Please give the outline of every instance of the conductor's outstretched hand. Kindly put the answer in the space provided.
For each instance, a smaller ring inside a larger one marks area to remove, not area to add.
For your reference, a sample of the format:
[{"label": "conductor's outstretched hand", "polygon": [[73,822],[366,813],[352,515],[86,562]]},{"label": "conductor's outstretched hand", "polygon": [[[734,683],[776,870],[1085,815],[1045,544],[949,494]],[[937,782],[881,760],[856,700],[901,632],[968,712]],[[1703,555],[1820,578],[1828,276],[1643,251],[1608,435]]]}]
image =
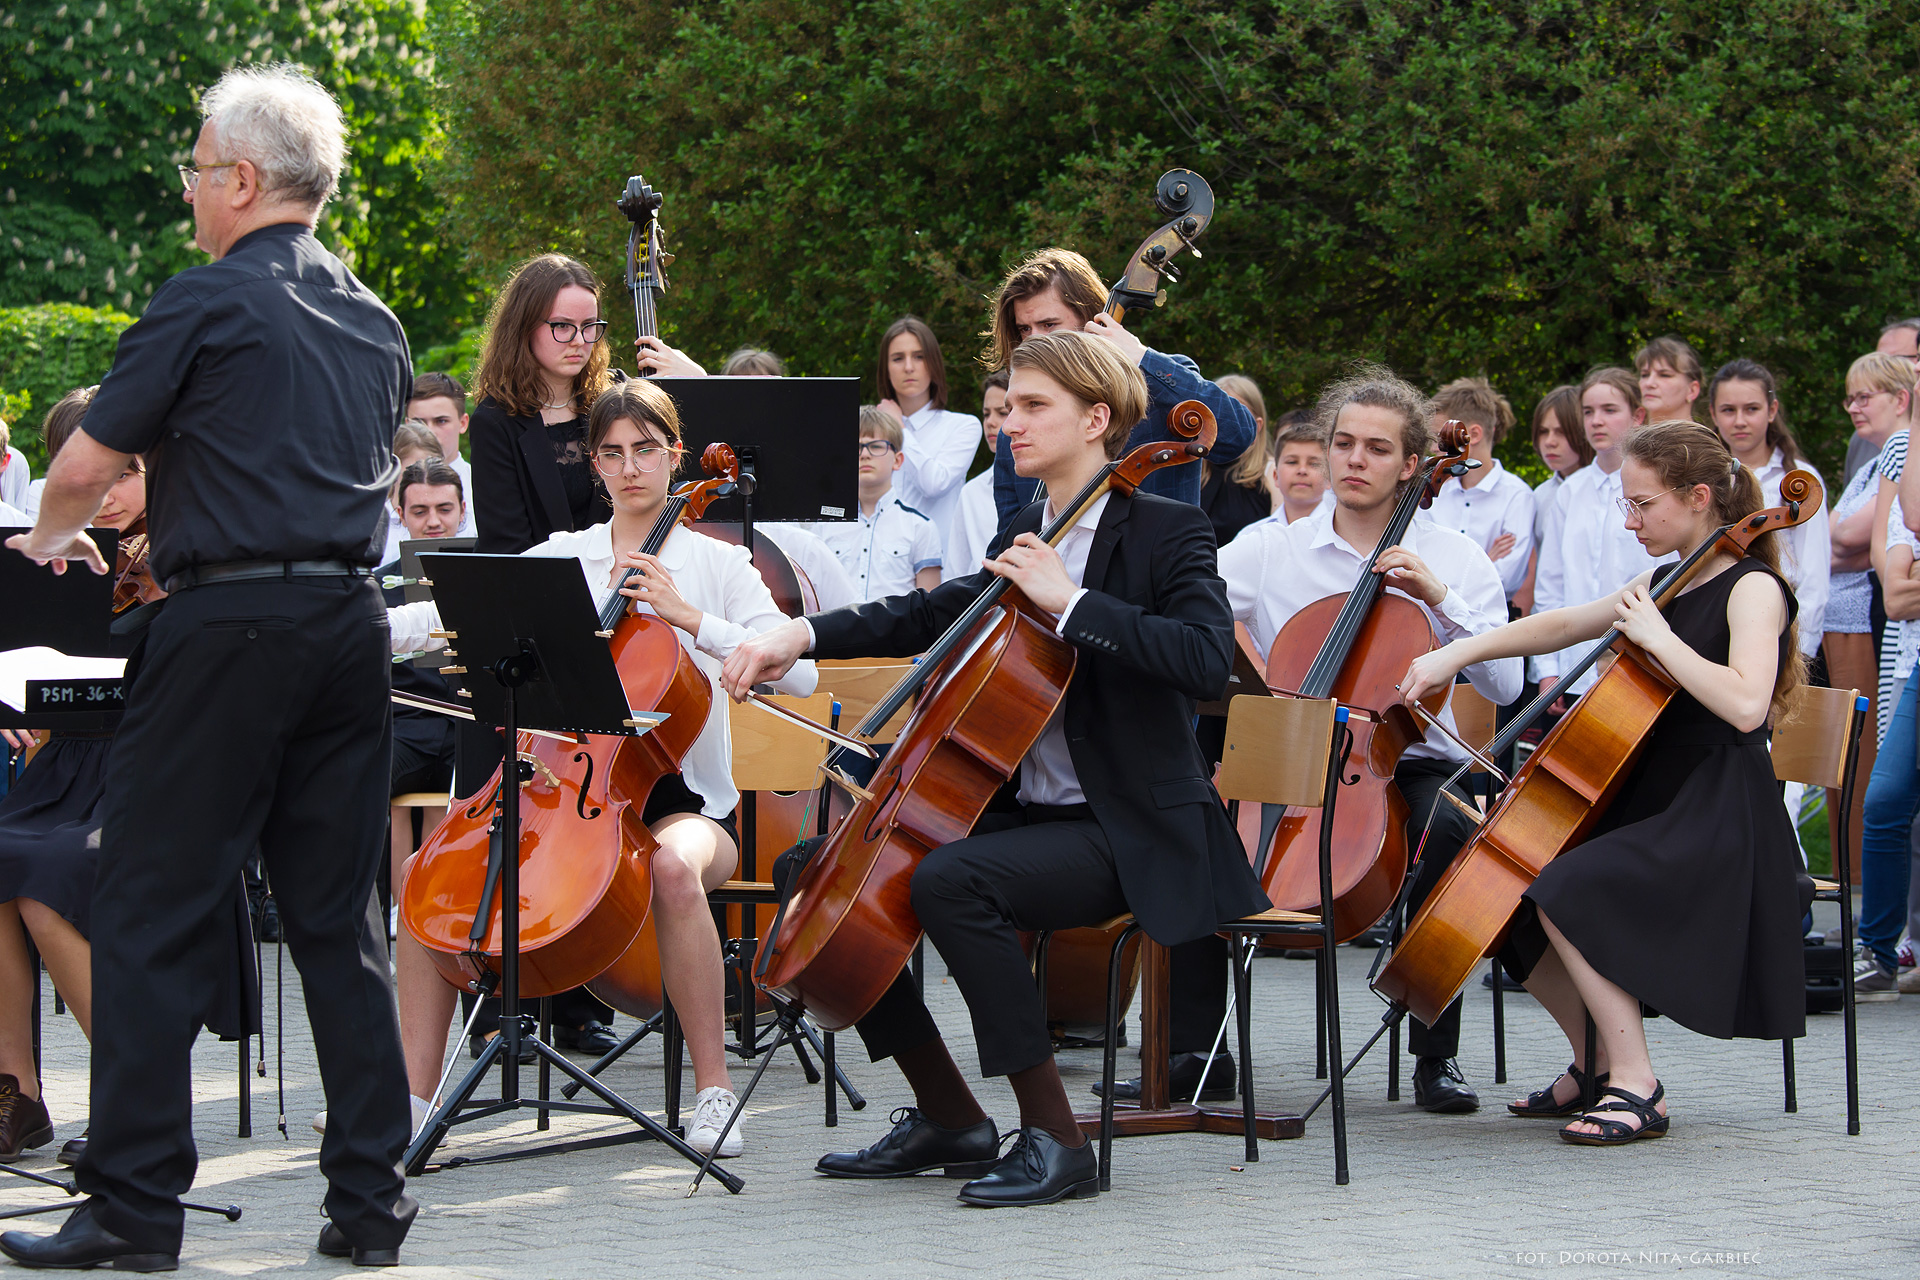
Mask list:
[{"label": "conductor's outstretched hand", "polygon": [[755,685],[782,678],[809,648],[811,639],[810,629],[804,621],[791,620],[742,642],[726,659],[722,669],[721,682],[724,691],[737,702],[744,701]]}]

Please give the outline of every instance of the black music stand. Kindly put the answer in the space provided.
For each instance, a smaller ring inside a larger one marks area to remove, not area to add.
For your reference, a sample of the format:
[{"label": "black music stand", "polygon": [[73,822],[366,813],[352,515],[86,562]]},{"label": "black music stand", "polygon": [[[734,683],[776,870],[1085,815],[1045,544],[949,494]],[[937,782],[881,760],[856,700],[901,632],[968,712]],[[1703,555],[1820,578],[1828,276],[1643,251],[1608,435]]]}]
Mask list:
[{"label": "black music stand", "polygon": [[[521,728],[633,736],[662,722],[657,714],[637,715],[630,707],[608,646],[598,637],[598,615],[584,579],[571,560],[485,555],[433,553],[420,557],[446,629],[457,642],[463,665],[494,677],[470,682],[472,707],[478,720],[501,727],[504,744],[515,745]],[[452,1126],[514,1110],[535,1109],[543,1130],[552,1110],[625,1117],[638,1130],[478,1158],[455,1157],[436,1167],[490,1163],[651,1139],[664,1142],[695,1166],[703,1156],[535,1035],[528,1016],[519,1012],[519,784],[532,778],[532,769],[511,750],[502,753],[515,772],[500,789],[486,883],[474,927],[476,942],[484,938],[497,885],[501,914],[501,952],[497,986],[502,998],[501,1028],[460,1083],[415,1135],[402,1162],[408,1176],[420,1176]],[[602,1106],[551,1099],[544,1088],[552,1066],[598,1097]],[[520,1095],[519,1057],[524,1042],[540,1060],[541,1095],[531,1100]],[[497,1060],[504,1074],[499,1102],[469,1102]],[[735,1194],[745,1186],[739,1176],[717,1169],[714,1176]],[[482,978],[478,995],[488,995],[493,984]]]}]

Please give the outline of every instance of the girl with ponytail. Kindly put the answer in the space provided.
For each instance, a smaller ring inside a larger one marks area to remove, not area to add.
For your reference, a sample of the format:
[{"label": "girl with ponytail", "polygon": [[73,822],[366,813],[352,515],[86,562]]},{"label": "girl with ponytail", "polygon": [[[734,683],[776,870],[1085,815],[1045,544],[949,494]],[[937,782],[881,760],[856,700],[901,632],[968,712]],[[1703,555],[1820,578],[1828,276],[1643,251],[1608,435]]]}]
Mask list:
[{"label": "girl with ponytail", "polygon": [[[1586,840],[1547,865],[1521,902],[1500,959],[1548,1009],[1569,1039],[1574,1063],[1552,1084],[1508,1106],[1516,1115],[1573,1118],[1559,1133],[1569,1143],[1615,1145],[1668,1132],[1665,1093],[1650,1063],[1641,1014],[1643,1002],[1697,1032],[1718,1037],[1781,1039],[1804,1033],[1804,976],[1797,881],[1801,865],[1792,828],[1781,805],[1767,747],[1769,714],[1786,702],[1803,677],[1793,621],[1797,607],[1771,534],[1758,539],[1743,559],[1715,550],[1662,610],[1649,594],[1657,568],[1595,603],[1547,611],[1436,650],[1413,662],[1400,686],[1409,702],[1446,685],[1467,665],[1591,642],[1613,627],[1662,665],[1679,686],[1628,778]],[[1626,441],[1618,518],[1651,555],[1688,557],[1719,530],[1763,507],[1760,484],[1713,429],[1688,421],[1642,427]],[[1584,1114],[1578,1100],[1589,1071],[1597,1075],[1601,1099]],[[1599,1029],[1597,1059],[1584,1060],[1587,1016]]]}]

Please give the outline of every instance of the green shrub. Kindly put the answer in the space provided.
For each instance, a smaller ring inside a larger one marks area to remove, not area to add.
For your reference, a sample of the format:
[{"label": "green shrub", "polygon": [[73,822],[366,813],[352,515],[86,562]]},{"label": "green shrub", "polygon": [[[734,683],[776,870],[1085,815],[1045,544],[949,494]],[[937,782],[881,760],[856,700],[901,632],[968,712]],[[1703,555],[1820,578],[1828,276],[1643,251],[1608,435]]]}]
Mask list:
[{"label": "green shrub", "polygon": [[[11,430],[12,442],[27,458],[36,477],[45,475],[46,459],[39,428],[49,410],[68,390],[98,382],[110,368],[119,335],[133,320],[132,316],[117,310],[56,303],[33,307],[0,308],[0,395],[7,397],[4,412]],[[15,403],[16,394],[28,397],[25,403]],[[23,411],[18,421],[11,414]]]}]

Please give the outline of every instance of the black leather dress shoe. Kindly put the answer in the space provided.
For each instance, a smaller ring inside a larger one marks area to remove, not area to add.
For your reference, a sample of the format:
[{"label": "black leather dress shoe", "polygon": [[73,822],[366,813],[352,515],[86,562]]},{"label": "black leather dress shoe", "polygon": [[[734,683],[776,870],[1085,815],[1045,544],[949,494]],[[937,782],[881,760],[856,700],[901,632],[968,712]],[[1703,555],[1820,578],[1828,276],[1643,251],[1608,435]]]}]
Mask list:
[{"label": "black leather dress shoe", "polygon": [[88,1133],[84,1131],[79,1137],[68,1140],[61,1148],[57,1156],[58,1163],[68,1167],[76,1166],[84,1155],[86,1148]]},{"label": "black leather dress shoe", "polygon": [[1479,1105],[1477,1094],[1465,1081],[1456,1061],[1451,1058],[1419,1058],[1416,1063],[1413,1075],[1415,1103],[1424,1110],[1440,1114],[1463,1114],[1475,1111]]},{"label": "black leather dress shoe", "polygon": [[553,1029],[556,1044],[559,1048],[597,1057],[603,1056],[618,1047],[620,1040],[609,1025],[596,1021],[589,1021],[583,1027],[575,1028],[556,1025]]},{"label": "black leather dress shoe", "polygon": [[[475,1034],[469,1037],[470,1056],[477,1061],[482,1056],[488,1042],[496,1036]],[[523,1065],[534,1063],[537,1057],[536,1052],[528,1043],[522,1040],[518,1061]]]},{"label": "black leather dress shoe", "polygon": [[877,1179],[913,1176],[938,1168],[948,1177],[976,1178],[994,1168],[998,1160],[998,1131],[990,1118],[966,1129],[946,1129],[926,1119],[917,1108],[903,1107],[892,1112],[893,1129],[879,1141],[856,1153],[832,1153],[820,1157],[815,1170],[832,1177]]},{"label": "black leather dress shoe", "polygon": [[[1206,1060],[1205,1054],[1185,1053],[1172,1056],[1170,1064],[1170,1095],[1175,1102],[1184,1103],[1193,1099],[1201,1081],[1201,1072]],[[1229,1053],[1216,1054],[1207,1075],[1205,1088],[1198,1095],[1200,1101],[1218,1101],[1231,1100],[1237,1096],[1237,1080],[1235,1064]],[[1115,1101],[1120,1102],[1139,1102],[1141,1095],[1141,1080],[1137,1078],[1115,1082]],[[1091,1089],[1096,1096],[1102,1095],[1103,1085],[1095,1081]]]},{"label": "black leather dress shoe", "polygon": [[174,1271],[179,1266],[177,1253],[150,1251],[120,1237],[98,1224],[88,1204],[82,1204],[72,1213],[57,1234],[42,1236],[10,1231],[0,1235],[0,1252],[22,1266],[43,1269],[87,1269],[106,1264],[114,1269],[141,1272]]},{"label": "black leather dress shoe", "polygon": [[1009,1207],[1053,1204],[1063,1199],[1094,1197],[1099,1191],[1098,1160],[1095,1145],[1090,1140],[1069,1149],[1051,1134],[1038,1128],[1026,1127],[1017,1132],[1014,1144],[992,1172],[961,1187],[959,1200],[979,1207]]},{"label": "black leather dress shoe", "polygon": [[316,1247],[317,1252],[328,1257],[350,1257],[354,1266],[379,1267],[395,1266],[399,1265],[399,1251],[398,1247],[383,1249],[364,1249],[351,1243],[343,1232],[334,1224],[330,1222],[322,1229]]}]

